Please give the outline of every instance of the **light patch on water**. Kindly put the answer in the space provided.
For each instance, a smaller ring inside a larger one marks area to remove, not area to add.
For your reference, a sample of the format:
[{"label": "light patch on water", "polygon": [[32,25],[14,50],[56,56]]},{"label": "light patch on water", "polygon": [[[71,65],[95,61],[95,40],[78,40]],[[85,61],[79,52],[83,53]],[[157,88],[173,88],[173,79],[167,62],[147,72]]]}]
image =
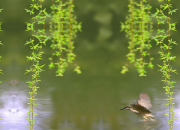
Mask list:
[{"label": "light patch on water", "polygon": [[[0,118],[2,118],[0,121],[0,126],[4,127],[0,130],[28,130],[25,127],[29,125],[29,123],[27,119],[25,119],[29,117],[28,116],[27,114],[29,110],[29,106],[27,103],[29,102],[28,97],[29,99],[29,91],[27,90],[28,86],[28,84],[24,83],[14,82],[17,80],[12,80],[10,83],[5,83],[1,84],[0,89],[4,91],[0,91]],[[40,115],[33,118],[37,121],[36,122],[34,126],[34,129],[41,130],[49,130],[49,123],[50,121],[48,120],[50,116],[52,111],[51,110],[51,101],[48,97],[43,99],[38,99],[38,101],[36,103],[39,105],[36,107],[34,107],[34,113]]]},{"label": "light patch on water", "polygon": [[25,130],[25,126],[29,125],[28,124],[28,121],[24,118],[27,118],[27,114],[28,110],[26,103],[27,103],[27,92],[21,91],[1,91],[0,96],[1,94],[0,101],[2,103],[2,107],[0,109],[1,115],[0,115],[2,119],[0,122],[0,125],[4,127],[3,128],[2,130],[16,130],[22,129],[20,130]]},{"label": "light patch on water", "polygon": [[174,122],[174,126],[175,126],[179,127],[177,128],[180,129],[180,99],[179,101],[180,97],[180,91],[179,90],[175,90],[175,95],[174,93],[175,97],[174,95],[175,101],[174,99],[175,105],[174,106],[175,118],[177,118]]},{"label": "light patch on water", "polygon": [[[164,130],[169,128],[167,121],[169,118],[169,116],[166,116],[164,115],[169,113],[169,107],[164,105],[167,104],[167,101],[164,100],[168,98],[168,95],[167,95],[163,93],[159,94],[155,92],[154,91],[155,95],[154,93],[155,98],[154,96],[153,107],[153,111],[155,114],[156,118],[158,122],[158,130]],[[173,97],[176,98],[172,101],[176,104],[173,106],[175,114],[175,118],[177,118],[174,122],[174,126],[178,127],[179,129],[180,127],[180,101],[179,103],[180,95],[180,91],[177,89],[173,89],[174,93]],[[178,88],[177,84],[175,87]]]},{"label": "light patch on water", "polygon": [[[153,102],[154,104],[154,112],[157,118],[160,122],[159,124],[161,124],[159,128],[159,130],[164,130],[169,128],[167,121],[169,118],[169,116],[166,116],[164,115],[169,113],[169,107],[164,105],[167,104],[167,101],[164,100],[168,98],[168,96],[164,94],[165,95],[161,96],[157,94],[157,95]],[[176,129],[179,129],[180,127],[180,100],[179,102],[180,96],[180,91],[177,89],[172,90],[174,91],[174,95],[173,96],[175,99],[172,101],[176,104],[172,107],[174,108],[175,116],[176,120],[174,122],[174,126],[179,127]],[[177,88],[178,86],[176,85],[175,87]],[[160,97],[157,97],[158,96]]]}]

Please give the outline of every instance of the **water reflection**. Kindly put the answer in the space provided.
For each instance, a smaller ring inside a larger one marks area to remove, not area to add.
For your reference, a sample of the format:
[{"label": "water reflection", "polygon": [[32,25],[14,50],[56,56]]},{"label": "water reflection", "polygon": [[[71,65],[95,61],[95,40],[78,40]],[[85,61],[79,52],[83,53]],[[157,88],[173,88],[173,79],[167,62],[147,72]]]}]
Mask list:
[{"label": "water reflection", "polygon": [[[49,88],[39,92],[37,98],[37,102],[38,106],[33,111],[39,115],[35,119],[36,121],[34,129],[37,130],[112,130],[116,129],[123,130],[165,130],[169,128],[166,122],[168,118],[163,115],[168,112],[168,108],[163,105],[167,102],[164,100],[166,95],[162,93],[160,94],[154,89],[149,89],[149,91],[153,107],[152,108],[152,114],[156,116],[156,121],[142,121],[142,119],[134,113],[127,111],[122,112],[118,109],[131,102],[134,102],[137,96],[137,94],[133,95],[129,98],[120,98],[120,106],[114,103],[113,103],[111,107],[110,102],[107,103],[107,107],[100,102],[94,105],[95,100],[91,100],[92,98],[91,96],[85,100],[83,97],[76,99],[77,97],[75,91],[70,90],[66,90],[60,89],[52,89],[50,92]],[[0,126],[3,126],[2,130],[28,130],[24,127],[28,125],[28,121],[24,118],[27,118],[28,106],[27,104],[28,100],[28,89],[23,88],[28,88],[28,84],[14,80],[12,80],[9,82],[1,84],[0,89],[4,91],[0,91],[0,116],[2,119],[0,122]],[[180,119],[178,118],[180,115],[180,104],[178,100],[180,98],[178,90],[175,94],[175,100],[176,104],[174,107],[175,114],[176,119],[174,125],[180,127]],[[82,103],[77,101],[82,100]],[[108,94],[104,95],[108,97]],[[94,98],[97,100],[99,98]],[[102,99],[99,101],[103,101]]]},{"label": "water reflection", "polygon": [[9,83],[9,85],[18,85],[19,83],[19,81],[17,80],[10,80]]},{"label": "water reflection", "polygon": [[101,118],[98,123],[93,123],[92,128],[92,130],[112,130],[110,128],[110,124],[108,123],[103,122],[103,120]]},{"label": "water reflection", "polygon": [[75,124],[74,123],[70,123],[67,118],[66,118],[63,123],[59,123],[59,130],[78,130],[75,126]]},{"label": "water reflection", "polygon": [[176,119],[174,125],[178,127],[179,130],[180,126],[180,100],[179,102],[180,96],[180,91],[178,89],[179,83],[175,86],[178,88],[174,90],[175,92],[174,96],[175,94],[174,98],[175,97],[174,103],[175,101],[174,109],[175,113],[175,117]]},{"label": "water reflection", "polygon": [[[25,126],[29,125],[28,124],[28,121],[24,118],[27,118],[28,107],[27,104],[27,96],[28,92],[27,91],[23,91],[14,87],[14,86],[19,84],[16,80],[12,80],[8,83],[10,84],[6,83],[1,84],[1,90],[3,90],[4,91],[0,91],[0,96],[1,94],[0,100],[1,106],[0,111],[0,115],[2,119],[0,122],[0,126],[3,126],[2,130],[17,130],[22,129],[20,130],[25,130]],[[23,85],[25,85],[24,83]]]},{"label": "water reflection", "polygon": [[[24,127],[29,125],[29,122],[25,119],[28,118],[27,112],[28,114],[29,107],[27,103],[29,102],[28,98],[29,96],[28,84],[14,80],[10,80],[9,82],[1,84],[0,89],[4,91],[0,91],[0,96],[1,94],[0,101],[1,106],[0,111],[0,116],[2,119],[0,122],[0,126],[3,126],[2,130],[26,130],[28,129]],[[52,111],[52,104],[50,99],[47,94],[46,93],[44,98],[41,94],[41,97],[37,97],[39,101],[35,102],[39,105],[36,107],[34,107],[34,113],[40,115],[34,118],[36,121],[34,128],[34,129],[39,130],[49,130],[50,121],[49,118],[51,115]]]}]

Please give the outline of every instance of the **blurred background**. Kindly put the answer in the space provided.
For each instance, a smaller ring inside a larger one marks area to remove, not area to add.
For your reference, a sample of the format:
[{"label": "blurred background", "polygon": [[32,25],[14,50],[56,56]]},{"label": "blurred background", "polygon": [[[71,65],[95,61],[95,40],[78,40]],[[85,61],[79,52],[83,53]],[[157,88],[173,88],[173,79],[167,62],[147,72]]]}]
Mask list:
[{"label": "blurred background", "polygon": [[[78,32],[75,42],[75,47],[74,51],[77,56],[76,61],[81,68],[82,74],[76,74],[73,70],[73,64],[68,67],[63,77],[55,77],[55,69],[49,70],[48,67],[49,62],[48,58],[51,56],[50,41],[43,48],[44,54],[41,64],[46,64],[43,71],[40,76],[41,82],[40,81],[37,97],[39,106],[35,107],[35,112],[39,115],[36,118],[35,130],[164,130],[169,128],[166,122],[167,118],[163,115],[168,112],[168,108],[164,106],[167,97],[163,88],[162,75],[158,70],[157,64],[162,64],[158,54],[159,48],[153,40],[152,43],[153,47],[150,52],[154,58],[153,62],[155,66],[153,70],[147,69],[147,77],[139,77],[137,72],[133,65],[130,65],[130,71],[124,75],[120,73],[123,65],[126,63],[126,58],[128,42],[124,32],[120,32],[120,22],[124,22],[128,13],[128,0],[75,0],[75,13],[78,22],[82,22],[82,32]],[[24,45],[31,37],[31,32],[26,32],[26,26],[25,22],[31,22],[31,16],[24,10],[29,8],[32,1],[28,0],[0,0],[0,7],[4,10],[0,14],[0,20],[2,22],[2,32],[0,32],[0,39],[4,45],[0,47],[0,54],[2,57],[0,64],[0,69],[2,69],[3,75],[0,75],[1,84],[0,85],[0,118],[1,116],[0,126],[3,126],[2,130],[24,130],[28,123],[26,119],[28,110],[28,92],[30,91],[26,82],[31,80],[31,74],[24,74],[26,69],[29,69],[32,63],[25,58],[31,54],[31,50],[28,45]],[[136,101],[141,92],[147,92],[150,96],[153,105],[152,112],[156,117],[156,122],[142,122],[140,117],[129,111],[120,111],[120,109],[129,104]],[[172,80],[177,81],[173,89],[174,93],[176,118],[175,125],[180,129],[179,86],[179,74],[176,75],[172,74]],[[179,42],[179,11],[172,16],[172,22],[177,22],[176,32],[172,32],[172,39]],[[174,69],[179,70],[180,61],[179,52],[180,46],[174,46],[171,51],[173,55],[177,56],[176,61],[171,63]],[[153,7],[152,12],[154,13],[159,6],[159,1],[151,1]],[[46,0],[43,4],[49,13],[50,11],[51,0]],[[171,6],[178,8],[180,1],[173,1]]]}]

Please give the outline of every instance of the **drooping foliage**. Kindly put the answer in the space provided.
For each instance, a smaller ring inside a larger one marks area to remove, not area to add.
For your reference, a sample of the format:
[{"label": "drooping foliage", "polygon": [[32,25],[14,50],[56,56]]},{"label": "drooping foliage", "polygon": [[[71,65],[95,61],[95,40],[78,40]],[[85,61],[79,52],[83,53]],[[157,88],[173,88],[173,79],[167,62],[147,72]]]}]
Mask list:
[{"label": "drooping foliage", "polygon": [[[53,68],[56,64],[57,68],[56,75],[59,76],[63,76],[63,74],[69,63],[73,63],[73,61],[75,66],[74,70],[79,74],[80,72],[81,74],[80,67],[76,64],[75,59],[76,56],[73,51],[74,47],[74,42],[73,40],[76,36],[77,31],[81,31],[81,23],[78,23],[73,13],[74,11],[74,7],[73,0],[71,0],[64,2],[61,0],[55,0],[57,1],[52,1],[51,11],[52,9],[50,27],[51,35],[51,39],[52,43],[51,46],[52,50],[52,54],[51,58],[49,58],[51,62],[49,65],[49,68]],[[58,58],[58,60],[54,62],[53,60],[54,56]]]},{"label": "drooping foliage", "polygon": [[[32,91],[30,92],[29,93],[30,97],[28,116],[27,120],[29,121],[29,125],[25,128],[28,128],[34,130],[35,117],[38,114],[34,113],[34,110],[37,105],[35,96],[39,87],[37,82],[40,82],[40,74],[43,70],[43,67],[45,65],[40,63],[40,62],[44,53],[43,48],[47,43],[48,39],[52,41],[51,47],[52,49],[52,57],[50,58],[51,62],[49,66],[49,68],[53,68],[55,64],[57,67],[56,76],[63,76],[63,74],[69,63],[71,63],[75,60],[75,56],[77,56],[73,53],[74,45],[74,39],[78,30],[81,30],[81,24],[76,21],[76,18],[73,13],[74,11],[74,5],[72,0],[69,0],[63,3],[62,0],[58,0],[54,1],[52,0],[52,5],[51,7],[52,11],[51,15],[46,12],[46,8],[43,8],[43,4],[44,0],[32,0],[32,4],[30,5],[30,9],[25,9],[32,17],[32,22],[26,23],[27,25],[27,31],[31,31],[32,33],[32,38],[28,41],[27,41],[25,45],[30,45],[32,52],[30,56],[27,56],[27,60],[33,61],[32,62],[32,64],[29,70],[25,70],[28,72],[26,73],[31,73],[32,77],[32,80],[27,82]],[[47,18],[50,18],[50,24],[49,22],[51,36],[47,36],[46,33],[46,26],[45,28]],[[81,74],[80,67],[75,63],[74,61],[75,68],[74,70],[79,74],[80,72]],[[53,58],[55,56],[59,59],[54,64]]]},{"label": "drooping foliage", "polygon": [[[153,68],[153,65],[151,61],[153,60],[153,59],[150,54],[150,48],[152,47],[151,42],[152,22],[151,18],[152,16],[150,12],[151,8],[150,3],[149,4],[146,0],[142,0],[139,2],[134,1],[136,0],[129,0],[129,6],[128,4],[129,9],[129,11],[128,9],[129,14],[126,18],[126,19],[125,23],[121,23],[121,31],[123,31],[123,29],[126,33],[126,35],[129,40],[129,47],[128,45],[129,52],[126,56],[127,58],[127,62],[125,66],[123,66],[121,73],[124,73],[128,71],[128,64],[130,63],[134,63],[134,65],[137,69],[138,72],[140,76],[146,76],[146,73],[145,66],[148,65],[148,67]],[[149,61],[145,61],[144,58],[147,56],[149,56]]]}]

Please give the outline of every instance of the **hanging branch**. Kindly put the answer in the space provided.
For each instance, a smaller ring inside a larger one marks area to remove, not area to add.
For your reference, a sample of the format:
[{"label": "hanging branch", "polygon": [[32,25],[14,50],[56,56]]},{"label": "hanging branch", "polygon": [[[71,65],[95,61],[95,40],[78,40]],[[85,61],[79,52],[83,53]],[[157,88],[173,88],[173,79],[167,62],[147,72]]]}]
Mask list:
[{"label": "hanging branch", "polygon": [[[50,26],[51,38],[52,43],[51,46],[52,50],[52,54],[51,58],[49,58],[51,62],[49,65],[49,67],[50,69],[54,67],[55,64],[57,66],[56,75],[57,76],[63,76],[63,74],[65,71],[69,63],[71,63],[74,61],[75,68],[74,69],[77,73],[81,73],[79,66],[76,65],[75,60],[76,55],[73,52],[74,47],[74,43],[73,40],[76,36],[77,31],[81,31],[81,23],[79,23],[76,21],[76,17],[73,15],[74,9],[73,10],[74,6],[73,1],[71,0],[64,2],[61,0],[55,0],[57,1],[52,1],[51,11],[52,9]],[[53,62],[54,59],[56,59],[52,57],[56,56],[57,62]]]},{"label": "hanging branch", "polygon": [[[0,21],[0,31],[2,31],[1,28],[2,21],[1,23]],[[0,68],[0,73],[3,74],[1,69]],[[1,41],[0,40],[0,45],[3,45]],[[0,9],[0,13],[1,13],[3,9]],[[0,62],[1,60],[1,55],[0,57]],[[1,125],[0,128],[3,128]],[[2,83],[1,80],[0,83]],[[2,119],[1,117],[0,120]]]},{"label": "hanging branch", "polygon": [[[1,23],[0,21],[0,31],[2,31],[1,28],[2,21]],[[0,41],[0,45],[3,45],[2,42],[3,41]],[[1,69],[0,68],[0,73],[3,74]],[[0,13],[1,13],[3,9],[0,9]],[[0,62],[1,60],[1,55],[0,57]],[[0,82],[1,84],[1,80]],[[0,119],[1,119],[1,118],[0,117]],[[0,126],[0,128],[1,128],[1,127]]]},{"label": "hanging branch", "polygon": [[[123,30],[121,30],[122,32],[124,29],[127,34],[130,33],[130,37],[128,34],[127,37],[128,37],[130,41],[129,42],[129,47],[128,45],[129,51],[130,52],[126,55],[127,57],[127,61],[125,66],[123,66],[123,68],[121,72],[122,73],[124,73],[128,71],[128,65],[130,60],[130,63],[134,63],[135,61],[134,45],[133,41],[134,37],[134,32],[133,34],[134,28],[133,24],[134,22],[134,14],[135,14],[133,10],[134,10],[134,2],[131,0],[129,0],[129,6],[128,4],[130,15],[131,16],[128,16],[127,20],[124,25],[121,21],[121,29]],[[130,23],[130,28],[128,25],[129,21]]]},{"label": "hanging branch", "polygon": [[[147,5],[148,9],[148,12],[147,13],[149,17],[148,18],[148,22],[149,20],[147,28],[148,32],[149,32],[148,37],[151,37],[153,29],[153,24],[151,16],[151,11],[150,11],[152,7],[151,5],[150,7],[151,0],[149,0],[148,7]],[[151,49],[152,45],[150,44],[151,40],[151,38],[149,38],[148,41],[148,46],[149,54],[148,52],[149,58],[149,62],[148,67],[152,69],[153,69],[154,65],[152,63],[153,58],[151,56]]]},{"label": "hanging branch", "polygon": [[[32,81],[28,81],[27,83],[29,83],[29,87],[33,91],[29,92],[30,98],[27,98],[31,101],[28,103],[30,108],[29,109],[28,116],[27,120],[29,121],[29,125],[26,128],[32,129],[33,130],[33,128],[35,121],[34,116],[36,116],[38,115],[34,113],[34,106],[35,106],[39,105],[34,102],[38,99],[35,98],[35,94],[37,94],[37,89],[39,88],[37,85],[40,80],[38,78],[40,74],[43,70],[42,67],[45,65],[40,65],[39,62],[42,58],[43,51],[42,50],[42,45],[46,45],[46,42],[48,39],[45,34],[45,21],[47,13],[46,14],[46,9],[42,9],[42,2],[45,0],[39,0],[36,4],[34,0],[32,0],[32,4],[30,7],[31,10],[25,9],[25,11],[30,13],[31,16],[32,14],[32,23],[27,23],[27,31],[32,31],[32,39],[31,39],[24,44],[26,45],[31,44],[32,53],[31,56],[27,56],[27,60],[31,60],[32,61],[32,65],[29,70],[26,70],[27,73],[32,73]],[[35,29],[35,23],[36,23],[43,26],[41,30],[41,28],[37,30],[38,29]],[[39,12],[36,16],[35,14],[35,10],[39,11]],[[37,34],[36,32],[37,31]]]},{"label": "hanging branch", "polygon": [[[127,17],[125,23],[121,23],[121,31],[123,31],[124,30],[127,35],[127,37],[129,40],[129,47],[128,45],[129,53],[125,56],[127,56],[127,60],[128,60],[125,66],[123,66],[121,73],[123,73],[123,74],[128,71],[128,61],[131,63],[133,63],[137,69],[139,76],[146,76],[146,72],[145,67],[148,63],[146,63],[145,58],[148,54],[150,58],[150,59],[148,67],[152,69],[153,67],[152,61],[153,59],[150,55],[150,50],[151,46],[150,42],[151,34],[152,31],[149,30],[148,25],[152,29],[151,25],[152,25],[150,10],[151,8],[150,4],[148,4],[146,0],[140,0],[140,3],[136,2],[134,1],[136,0],[129,0],[129,6],[128,4],[130,14]],[[148,49],[149,51],[149,52],[147,51]],[[136,55],[140,54],[139,55],[139,56]]]},{"label": "hanging branch", "polygon": [[[176,57],[171,55],[170,49],[172,49],[172,44],[173,44],[177,45],[176,41],[172,41],[172,39],[170,39],[170,31],[176,31],[175,27],[176,23],[170,23],[170,14],[172,15],[173,12],[176,12],[177,9],[172,10],[172,5],[170,4],[170,0],[168,0],[168,3],[167,3],[163,0],[159,0],[160,3],[161,1],[160,9],[157,9],[157,11],[155,15],[158,23],[158,32],[155,38],[154,38],[157,43],[157,45],[160,45],[160,49],[161,51],[159,52],[160,56],[163,61],[163,65],[158,65],[160,68],[160,70],[163,74],[164,79],[162,80],[166,86],[162,88],[166,89],[165,90],[167,95],[168,95],[168,99],[164,99],[167,100],[167,104],[164,104],[169,107],[169,113],[164,115],[169,116],[169,120],[167,121],[169,126],[169,129],[178,128],[173,125],[174,120],[175,120],[174,116],[175,114],[173,106],[175,103],[173,102],[174,98],[173,97],[173,92],[170,90],[174,87],[173,84],[177,82],[171,80],[171,72],[176,73],[176,70],[173,70],[171,64],[170,66],[170,61],[173,60],[175,60]],[[162,25],[166,24],[166,20],[167,22],[168,29],[166,33],[164,30],[165,29],[160,29],[160,24]],[[168,12],[167,17],[164,12],[166,10],[168,10]],[[166,44],[165,39],[167,39],[167,43]]]},{"label": "hanging branch", "polygon": [[55,46],[55,39],[53,35],[55,33],[52,33],[56,30],[55,29],[54,25],[55,27],[54,22],[55,10],[54,5],[55,7],[54,2],[53,0],[52,0],[52,4],[51,8],[52,12],[51,17],[49,25],[50,24],[49,28],[50,27],[51,36],[52,38],[51,37],[52,44],[51,45],[52,51],[51,58],[48,59],[51,61],[49,65],[50,70],[52,68],[54,68],[53,57]]}]

